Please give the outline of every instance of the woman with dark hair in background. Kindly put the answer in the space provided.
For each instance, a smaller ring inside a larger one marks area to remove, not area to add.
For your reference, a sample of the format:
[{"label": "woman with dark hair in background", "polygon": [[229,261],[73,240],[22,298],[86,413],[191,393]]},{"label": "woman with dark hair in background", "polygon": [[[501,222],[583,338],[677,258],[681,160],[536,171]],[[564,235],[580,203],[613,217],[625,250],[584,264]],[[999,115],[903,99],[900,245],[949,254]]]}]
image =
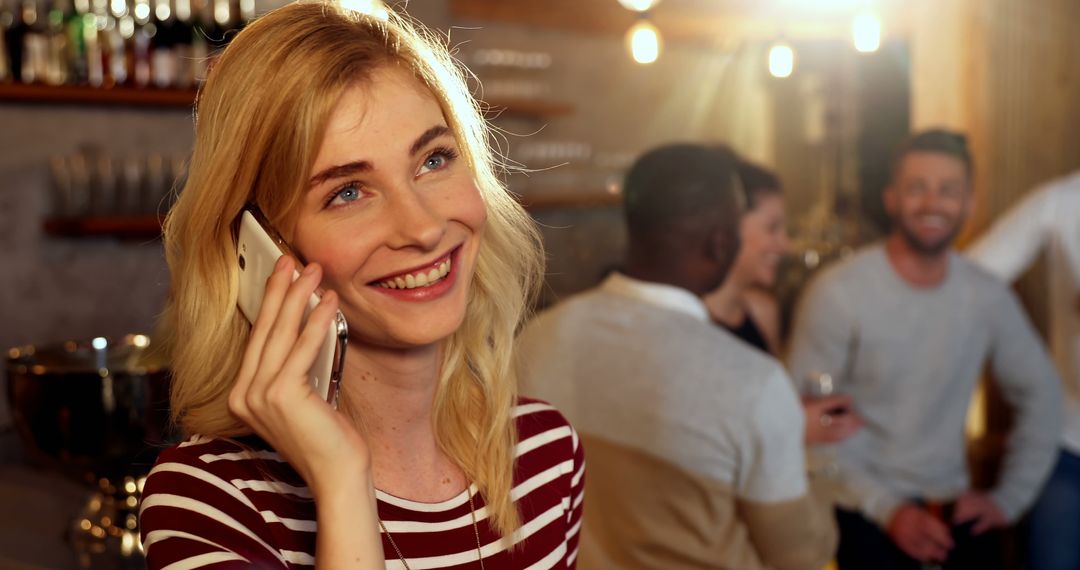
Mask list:
[{"label": "woman with dark hair in background", "polygon": [[[740,160],[736,168],[746,196],[745,209],[739,226],[740,247],[738,256],[722,285],[703,298],[714,321],[751,346],[778,357],[782,350],[780,312],[777,301],[769,291],[775,285],[780,262],[791,246],[787,233],[784,202],[780,181],[773,172],[745,160]],[[807,443],[818,444],[842,441],[859,429],[863,423],[851,410],[851,398],[846,395],[827,395],[823,397],[803,399],[803,406],[807,418],[805,434]]]}]

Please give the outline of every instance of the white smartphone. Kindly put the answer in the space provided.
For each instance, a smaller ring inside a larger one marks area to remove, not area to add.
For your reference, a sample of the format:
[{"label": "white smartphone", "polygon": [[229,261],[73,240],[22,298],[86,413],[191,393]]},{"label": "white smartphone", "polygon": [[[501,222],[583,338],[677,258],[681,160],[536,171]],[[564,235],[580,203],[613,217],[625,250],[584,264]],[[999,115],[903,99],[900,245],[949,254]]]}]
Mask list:
[{"label": "white smartphone", "polygon": [[[248,206],[242,213],[237,236],[237,262],[239,270],[239,285],[238,306],[249,322],[254,323],[262,303],[266,282],[281,255],[291,255],[296,259],[300,260],[255,206]],[[339,388],[347,342],[347,324],[343,315],[339,310],[328,330],[314,364],[309,372],[309,378],[316,393],[336,408]],[[320,300],[320,295],[317,291],[309,298],[304,315],[304,322]],[[293,280],[299,278],[299,271],[294,271]]]}]

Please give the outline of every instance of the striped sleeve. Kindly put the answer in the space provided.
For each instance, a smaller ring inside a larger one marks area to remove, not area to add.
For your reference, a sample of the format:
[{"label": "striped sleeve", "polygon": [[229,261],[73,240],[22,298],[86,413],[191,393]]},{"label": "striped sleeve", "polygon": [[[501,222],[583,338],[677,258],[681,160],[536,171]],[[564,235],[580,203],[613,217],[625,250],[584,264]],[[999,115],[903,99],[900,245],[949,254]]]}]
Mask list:
[{"label": "striped sleeve", "polygon": [[576,430],[572,432],[574,470],[570,487],[570,507],[567,521],[568,527],[566,539],[567,545],[567,568],[574,569],[576,565],[583,510],[585,485],[585,460],[583,447]]},{"label": "striped sleeve", "polygon": [[266,523],[256,506],[235,486],[212,472],[198,456],[181,447],[164,450],[145,483],[140,511],[140,531],[148,568],[175,570],[190,568],[230,569],[235,568],[286,568],[288,564],[277,549],[272,546],[273,540]]}]

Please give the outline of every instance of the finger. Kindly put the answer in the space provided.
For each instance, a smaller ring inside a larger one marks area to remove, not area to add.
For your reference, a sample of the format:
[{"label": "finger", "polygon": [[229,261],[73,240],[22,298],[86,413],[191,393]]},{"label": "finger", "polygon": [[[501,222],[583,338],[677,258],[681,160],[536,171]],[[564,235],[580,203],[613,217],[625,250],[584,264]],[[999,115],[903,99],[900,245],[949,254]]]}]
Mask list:
[{"label": "finger", "polygon": [[943,562],[948,558],[949,549],[931,543],[927,543],[922,560],[926,561]]},{"label": "finger", "polygon": [[986,514],[975,519],[975,523],[972,527],[971,532],[972,536],[978,536],[990,530],[995,526],[994,518]]},{"label": "finger", "polygon": [[298,279],[291,284],[282,302],[275,321],[265,345],[259,366],[252,383],[253,388],[262,388],[275,377],[292,350],[300,331],[300,327],[307,305],[308,300],[319,284],[321,277],[321,268],[316,264],[312,263],[305,268]]},{"label": "finger", "polygon": [[283,365],[279,377],[286,380],[291,378],[302,379],[301,386],[309,386],[307,373],[311,369],[325,339],[330,333],[329,329],[338,308],[338,299],[336,293],[332,291],[327,291],[309,317],[287,360]]},{"label": "finger", "polygon": [[953,547],[953,542],[950,529],[943,523],[934,517],[927,515],[922,526],[922,536],[934,546],[947,551]]},{"label": "finger", "polygon": [[956,502],[952,520],[955,525],[963,524],[977,519],[981,516],[982,511],[976,503],[962,496]]},{"label": "finger", "polygon": [[265,285],[264,294],[258,314],[250,332],[236,381],[230,394],[230,405],[235,412],[246,412],[245,398],[249,385],[257,370],[269,332],[276,318],[278,311],[289,285],[294,267],[294,261],[287,256],[281,256],[277,261],[272,272]]}]

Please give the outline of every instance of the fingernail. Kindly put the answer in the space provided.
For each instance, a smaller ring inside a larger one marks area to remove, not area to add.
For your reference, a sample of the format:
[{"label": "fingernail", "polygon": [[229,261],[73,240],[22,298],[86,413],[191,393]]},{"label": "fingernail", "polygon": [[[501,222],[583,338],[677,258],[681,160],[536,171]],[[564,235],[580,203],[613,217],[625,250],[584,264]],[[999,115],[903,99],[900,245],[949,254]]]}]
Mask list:
[{"label": "fingernail", "polygon": [[279,271],[284,270],[287,265],[289,260],[286,255],[281,255],[276,262],[274,270]]},{"label": "fingernail", "polygon": [[302,273],[304,275],[311,275],[315,272],[316,268],[316,264],[308,264],[304,269]]}]

